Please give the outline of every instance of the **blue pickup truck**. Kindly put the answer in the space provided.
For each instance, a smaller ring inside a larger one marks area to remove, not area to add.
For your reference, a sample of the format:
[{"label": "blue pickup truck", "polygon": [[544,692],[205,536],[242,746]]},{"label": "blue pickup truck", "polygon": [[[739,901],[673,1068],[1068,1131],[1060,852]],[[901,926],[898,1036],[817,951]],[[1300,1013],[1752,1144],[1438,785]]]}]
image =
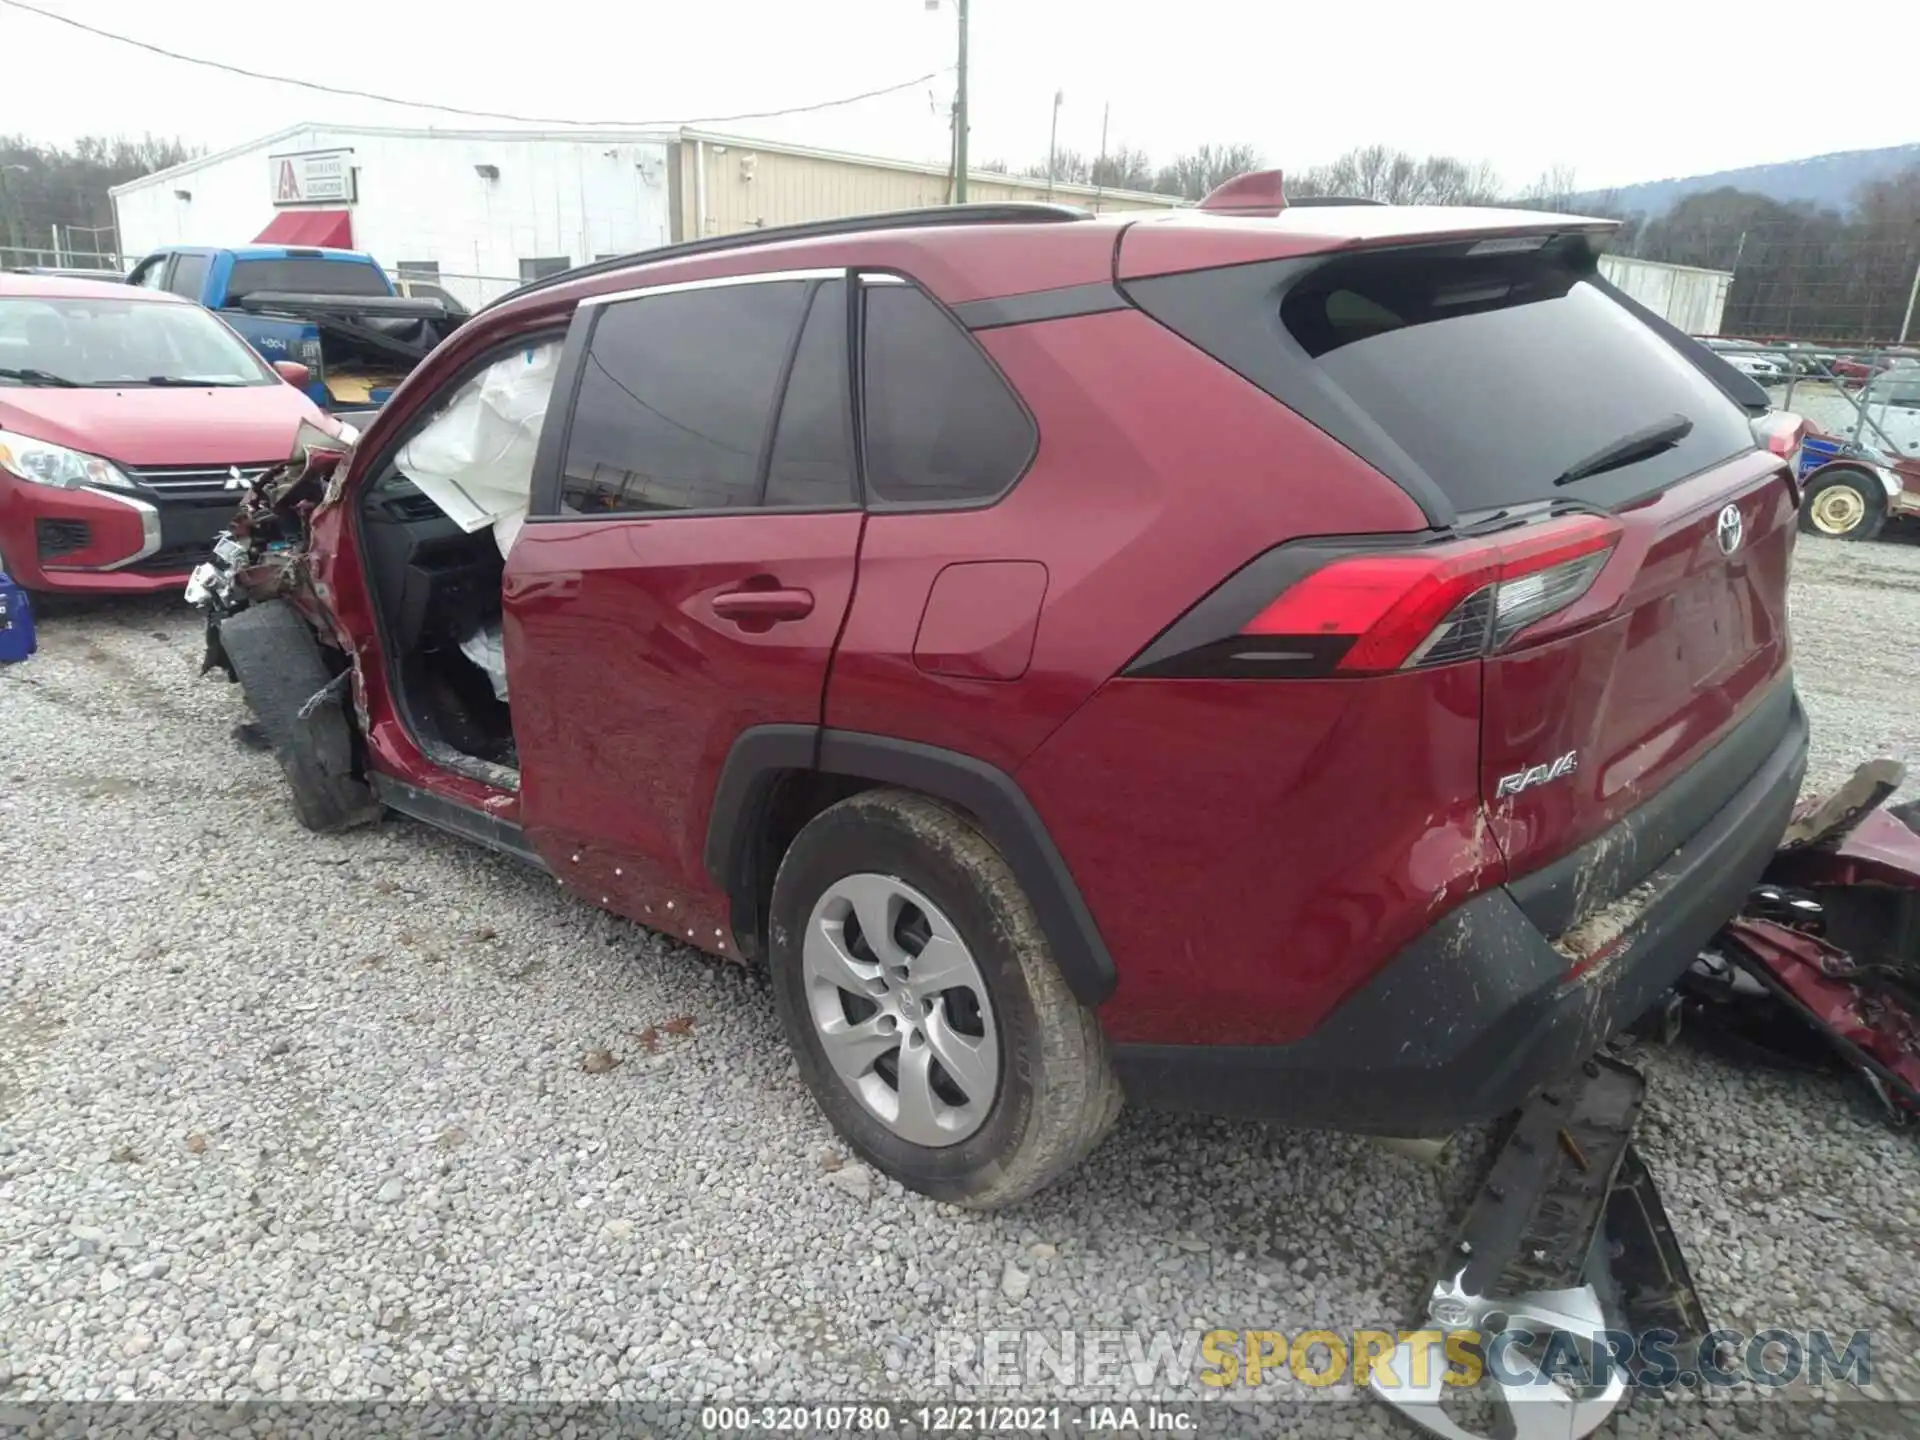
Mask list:
[{"label": "blue pickup truck", "polygon": [[463,310],[442,300],[403,295],[371,255],[353,251],[254,244],[235,248],[176,247],[152,252],[127,275],[129,284],[171,291],[216,311],[269,362],[292,361],[308,368],[307,392],[315,403],[336,413],[362,412],[381,405],[394,385],[467,316]]}]

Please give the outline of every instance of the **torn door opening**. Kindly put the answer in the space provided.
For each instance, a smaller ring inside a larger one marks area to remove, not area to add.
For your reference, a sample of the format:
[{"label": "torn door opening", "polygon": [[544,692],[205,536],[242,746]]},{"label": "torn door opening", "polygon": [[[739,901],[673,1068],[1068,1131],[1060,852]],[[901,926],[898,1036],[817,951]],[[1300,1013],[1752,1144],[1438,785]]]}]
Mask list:
[{"label": "torn door opening", "polygon": [[[510,764],[511,732],[504,711],[509,699],[500,589],[501,567],[528,514],[534,463],[563,342],[557,338],[515,348],[461,383],[444,406],[401,448],[391,469],[370,492],[369,521],[403,531],[387,541],[375,581],[398,641],[395,659],[408,688],[409,711],[456,751],[496,764]],[[475,669],[487,681],[484,693],[471,680]],[[446,519],[458,528],[458,535],[446,532]]]}]

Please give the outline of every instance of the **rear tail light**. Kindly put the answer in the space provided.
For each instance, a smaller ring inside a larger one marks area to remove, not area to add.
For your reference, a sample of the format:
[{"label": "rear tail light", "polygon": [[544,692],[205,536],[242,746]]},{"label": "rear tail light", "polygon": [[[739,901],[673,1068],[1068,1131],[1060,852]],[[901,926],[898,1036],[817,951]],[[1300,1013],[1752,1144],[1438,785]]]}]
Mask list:
[{"label": "rear tail light", "polygon": [[1373,673],[1453,662],[1495,652],[1532,624],[1572,604],[1587,591],[1606,563],[1622,529],[1615,521],[1583,516],[1530,527],[1515,535],[1396,556],[1360,556],[1336,561],[1306,578],[1256,615],[1243,632],[1252,635],[1352,638],[1331,669],[1342,674]]},{"label": "rear tail light", "polygon": [[[1403,551],[1343,554],[1292,581],[1228,635],[1197,633],[1192,620],[1181,621],[1129,668],[1133,674],[1238,677],[1358,676],[1440,665],[1492,655],[1533,625],[1573,604],[1590,589],[1609,559],[1623,529],[1616,520],[1579,515],[1545,522],[1487,538]],[[1240,586],[1253,567],[1222,589]]]}]

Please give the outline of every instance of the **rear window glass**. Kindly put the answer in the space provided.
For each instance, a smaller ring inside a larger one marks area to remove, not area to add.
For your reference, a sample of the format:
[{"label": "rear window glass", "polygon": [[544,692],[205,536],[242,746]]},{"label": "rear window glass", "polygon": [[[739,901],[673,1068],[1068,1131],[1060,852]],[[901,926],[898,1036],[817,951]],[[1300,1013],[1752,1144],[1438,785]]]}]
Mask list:
[{"label": "rear window glass", "polygon": [[252,293],[265,292],[375,296],[391,294],[380,271],[366,263],[313,257],[290,257],[273,259],[236,259],[227,285],[228,303],[235,303]]},{"label": "rear window glass", "polygon": [[867,481],[876,503],[958,504],[983,502],[999,495],[1017,480],[1034,452],[1036,438],[1031,420],[983,352],[946,312],[911,284],[868,281],[865,289],[864,384]]},{"label": "rear window glass", "polygon": [[[1473,257],[1456,248],[1358,256],[1319,267],[1285,293],[1280,318],[1327,383],[1403,451],[1463,513],[1561,495],[1612,505],[1643,496],[1753,446],[1746,416],[1682,355],[1592,283],[1584,266],[1555,252]],[[1619,445],[1624,437],[1685,428],[1687,434],[1586,478],[1556,486],[1555,479]]]}]

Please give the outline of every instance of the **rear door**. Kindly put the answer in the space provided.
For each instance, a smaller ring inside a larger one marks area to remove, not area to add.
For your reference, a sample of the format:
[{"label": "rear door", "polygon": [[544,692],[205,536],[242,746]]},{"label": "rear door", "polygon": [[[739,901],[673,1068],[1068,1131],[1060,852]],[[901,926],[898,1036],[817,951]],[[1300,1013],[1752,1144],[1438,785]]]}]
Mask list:
[{"label": "rear door", "polygon": [[[1213,270],[1130,286],[1148,310],[1304,414],[1405,486],[1440,527],[1512,536],[1550,516],[1572,512],[1608,517],[1620,527],[1603,564],[1570,605],[1542,606],[1546,586],[1586,584],[1590,572],[1573,565],[1499,585],[1482,664],[1482,793],[1512,877],[1524,876],[1594,838],[1697,764],[1735,725],[1765,707],[1783,735],[1788,722],[1786,593],[1795,508],[1782,461],[1756,446],[1751,418],[1689,357],[1691,342],[1658,334],[1600,284],[1586,235],[1514,235],[1368,250],[1246,267],[1238,279]],[[1725,764],[1688,801],[1703,824],[1749,773]],[[1549,617],[1524,628],[1503,628],[1506,607]]]},{"label": "rear door", "polygon": [[838,272],[803,272],[635,292],[582,305],[555,390],[566,419],[543,450],[529,522],[512,547],[503,579],[505,640],[527,836],[557,875],[599,903],[716,948],[711,889],[700,862],[708,811],[724,757],[740,732],[757,725],[819,724],[829,660],[851,596],[862,524],[855,480],[848,381],[846,279]]}]

